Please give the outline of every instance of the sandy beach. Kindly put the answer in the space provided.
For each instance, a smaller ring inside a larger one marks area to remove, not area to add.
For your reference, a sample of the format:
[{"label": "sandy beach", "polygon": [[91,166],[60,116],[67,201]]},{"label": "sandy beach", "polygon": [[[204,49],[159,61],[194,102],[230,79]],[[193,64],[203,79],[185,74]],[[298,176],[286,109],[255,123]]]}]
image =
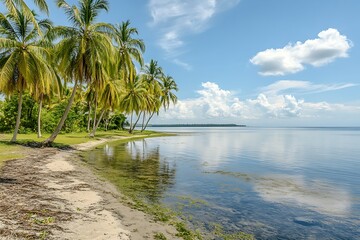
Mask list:
[{"label": "sandy beach", "polygon": [[78,153],[92,148],[109,140],[102,139],[76,145],[74,150],[63,150],[51,148],[43,148],[39,149],[27,148],[27,158],[8,161],[0,172],[0,239],[85,239],[135,239],[154,239],[155,233],[161,233],[168,239],[179,239],[175,237],[176,231],[174,227],[156,222],[151,217],[137,210],[130,208],[123,199],[123,195],[111,184],[97,176],[81,162]]}]

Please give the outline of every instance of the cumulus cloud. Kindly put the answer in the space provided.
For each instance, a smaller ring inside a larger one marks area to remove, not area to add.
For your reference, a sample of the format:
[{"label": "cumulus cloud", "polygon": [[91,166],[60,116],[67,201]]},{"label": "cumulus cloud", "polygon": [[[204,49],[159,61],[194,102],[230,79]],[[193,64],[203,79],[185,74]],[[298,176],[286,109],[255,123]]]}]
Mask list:
[{"label": "cumulus cloud", "polygon": [[202,84],[203,89],[196,91],[200,96],[194,99],[181,100],[172,108],[167,112],[163,114],[165,118],[172,119],[193,119],[205,117],[207,118],[226,117],[230,117],[235,116],[231,110],[231,106],[234,100],[231,91],[221,89],[216,83],[206,82]]},{"label": "cumulus cloud", "polygon": [[221,89],[218,84],[211,82],[202,83],[202,88],[196,92],[200,95],[196,98],[181,100],[167,111],[161,113],[158,120],[167,122],[178,120],[182,122],[223,122],[225,121],[238,122],[245,119],[251,120],[262,119],[278,119],[301,118],[313,118],[322,114],[340,112],[353,112],[360,114],[360,106],[349,106],[342,104],[336,104],[324,102],[307,102],[303,99],[297,99],[290,91],[297,90],[302,90],[303,92],[336,90],[356,85],[349,84],[320,85],[305,81],[296,81],[282,80],[263,88],[256,98],[240,100],[232,91]]},{"label": "cumulus cloud", "polygon": [[187,35],[199,33],[205,30],[208,26],[211,19],[219,12],[223,11],[232,7],[239,3],[240,0],[150,0],[148,7],[152,18],[150,25],[160,31],[159,45],[166,53],[168,57],[176,57],[180,55],[182,51],[181,48],[186,44],[183,39]]},{"label": "cumulus cloud", "polygon": [[318,34],[318,38],[304,41],[306,42],[297,42],[295,45],[290,43],[283,48],[275,49],[270,49],[257,53],[254,57],[250,59],[251,63],[260,67],[260,74],[266,76],[274,76],[295,73],[304,70],[305,65],[311,65],[315,67],[319,67],[332,62],[338,58],[344,58],[348,57],[348,52],[352,45],[351,41],[345,36],[340,34],[337,29],[330,28],[323,31]]}]

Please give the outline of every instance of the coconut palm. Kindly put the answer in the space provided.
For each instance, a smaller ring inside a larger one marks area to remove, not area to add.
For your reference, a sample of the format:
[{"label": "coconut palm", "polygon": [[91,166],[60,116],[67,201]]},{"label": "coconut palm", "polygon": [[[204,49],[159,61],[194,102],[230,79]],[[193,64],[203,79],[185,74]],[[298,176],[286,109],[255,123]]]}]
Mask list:
[{"label": "coconut palm", "polygon": [[143,126],[141,131],[144,131],[147,127],[154,114],[159,112],[161,106],[163,106],[165,111],[169,108],[170,104],[171,103],[176,104],[177,100],[177,96],[172,92],[173,90],[178,91],[178,88],[176,83],[172,77],[168,75],[164,76],[161,77],[161,85],[160,83],[161,89],[161,93],[155,100],[152,105],[149,105],[150,114],[151,114],[146,123],[145,125],[143,122]]},{"label": "coconut palm", "polygon": [[54,77],[56,78],[37,79],[36,78],[36,82],[30,87],[30,92],[35,101],[37,101],[38,105],[38,115],[37,124],[38,126],[37,131],[38,129],[37,134],[38,138],[42,138],[41,129],[41,120],[42,108],[44,103],[51,103],[51,100],[55,97],[59,97],[60,95],[61,82],[58,76]]},{"label": "coconut palm", "polygon": [[53,142],[61,130],[72,105],[78,85],[85,83],[96,86],[93,80],[99,80],[96,76],[101,75],[97,64],[101,64],[105,65],[112,53],[112,40],[108,33],[112,30],[112,26],[106,23],[96,23],[96,18],[102,10],[108,11],[108,1],[104,0],[78,0],[79,7],[69,5],[65,0],[57,0],[57,5],[64,10],[73,26],[71,27],[58,27],[54,32],[64,38],[56,45],[59,68],[63,74],[63,78],[68,81],[73,81],[73,91],[63,115],[57,127],[53,133],[43,144],[49,144]]},{"label": "coconut palm", "polygon": [[[146,106],[145,106],[143,114],[143,122],[142,131],[144,130],[151,119],[154,115],[156,113],[158,113],[161,106],[160,98],[162,93],[161,79],[164,75],[162,68],[158,65],[157,61],[153,60],[151,60],[149,64],[147,64],[143,70],[143,78],[146,84],[147,92],[152,96],[153,100],[151,103]],[[145,118],[147,112],[149,115],[145,125]]]},{"label": "coconut palm", "polygon": [[90,132],[91,118],[92,103],[94,102],[94,89],[90,88],[88,88],[85,93],[84,97],[87,104],[88,114],[87,133],[88,132]]},{"label": "coconut palm", "polygon": [[102,105],[102,109],[99,117],[95,126],[92,131],[90,135],[92,137],[94,137],[97,129],[103,117],[105,112],[108,111],[116,109],[119,105],[120,89],[120,83],[119,85],[120,80],[108,80],[106,83],[100,98],[100,104]]},{"label": "coconut palm", "polygon": [[[138,76],[137,76],[133,79],[129,79],[126,81],[124,81],[123,92],[120,99],[120,109],[125,113],[130,115],[130,124],[129,133],[132,133],[139,119],[141,114],[140,114],[144,106],[145,102],[145,98],[144,97],[146,93],[147,95],[147,90],[145,84],[145,82],[141,80],[142,79]],[[134,112],[137,116],[137,119],[133,125],[133,118]]]},{"label": "coconut palm", "polygon": [[103,78],[104,76],[104,82],[101,81],[101,87],[99,87],[99,100],[100,105],[102,108],[98,119],[94,118],[93,130],[90,134],[90,137],[94,137],[97,129],[103,117],[105,112],[108,111],[113,110],[119,106],[119,100],[121,92],[120,93],[121,87],[121,81],[118,77],[118,72],[116,66],[115,68],[116,62],[114,61],[107,63],[106,68],[103,68],[104,73]]},{"label": "coconut palm", "polygon": [[[61,85],[61,81],[60,77],[57,73],[56,67],[52,60],[55,58],[52,55],[51,59],[47,59],[51,65],[54,77],[50,78],[36,78],[35,82],[30,87],[30,92],[34,100],[38,103],[38,107],[37,132],[38,138],[42,138],[41,129],[41,121],[42,109],[44,102],[48,104],[56,97],[60,97]],[[48,34],[51,32],[52,26],[49,26],[41,44],[45,47],[52,49],[53,45],[51,39],[47,38]]]},{"label": "coconut palm", "polygon": [[[143,118],[142,123],[141,132],[145,130],[149,122],[155,113],[159,113],[158,112],[161,106],[161,102],[159,96],[151,93],[148,90],[144,96],[144,103],[142,109],[142,114]],[[147,114],[149,114],[149,116],[147,120],[146,119],[146,113]],[[145,119],[146,121],[146,123],[145,124]]]},{"label": "coconut palm", "polygon": [[[31,21],[35,28],[35,30],[36,28],[41,36],[42,32],[40,31],[40,27],[36,19],[36,15],[34,13],[28,6],[25,2],[24,0],[3,0],[4,3],[9,12],[13,15],[16,16],[18,12],[18,9],[21,9],[21,12],[25,17]],[[33,2],[36,4],[39,9],[47,14],[49,14],[48,4],[47,6],[46,0],[34,0]]]},{"label": "coconut palm", "polygon": [[[93,74],[88,88],[91,89],[94,93],[94,97],[93,101],[95,106],[94,105],[93,130],[92,132],[95,132],[96,125],[97,119],[97,114],[99,98],[99,92],[101,93],[104,89],[106,82],[108,79],[108,75],[106,67],[108,65],[110,65],[110,62],[104,65],[101,61],[96,61],[94,66],[93,69]],[[90,137],[94,137],[92,133],[90,133]]]},{"label": "coconut palm", "polygon": [[39,32],[49,28],[52,24],[47,20],[37,21],[38,30],[29,17],[17,8],[14,15],[13,11],[5,15],[0,12],[0,89],[7,95],[18,94],[18,110],[14,133],[11,141],[16,141],[17,135],[20,125],[22,103],[22,99],[24,91],[37,82],[42,82],[46,79],[51,79],[55,77],[53,69],[48,60],[51,54],[49,49],[44,46],[44,42],[41,39]]},{"label": "coconut palm", "polygon": [[117,47],[119,67],[122,73],[130,75],[133,74],[135,67],[133,61],[134,60],[139,63],[142,68],[143,65],[143,59],[142,55],[145,50],[145,45],[142,39],[138,39],[133,37],[134,35],[138,35],[138,32],[136,28],[130,27],[130,20],[114,26],[114,36]]},{"label": "coconut palm", "polygon": [[157,61],[156,61],[152,59],[149,64],[146,65],[143,71],[144,80],[146,81],[148,86],[148,90],[153,94],[157,94],[161,92],[160,81],[164,74],[162,68],[158,65]]},{"label": "coconut palm", "polygon": [[162,93],[160,101],[163,106],[165,111],[169,108],[170,104],[171,103],[176,104],[177,102],[177,96],[172,92],[173,90],[178,91],[178,88],[176,83],[172,77],[168,75],[161,77],[162,85]]},{"label": "coconut palm", "polygon": [[[9,11],[9,12],[15,15],[17,14],[17,9],[19,9],[19,6],[23,11],[24,12],[23,14],[31,21],[36,20],[34,17],[34,19],[31,17],[35,15],[33,13],[25,2],[24,0],[2,0]],[[32,1],[35,3],[40,10],[48,14],[49,13],[48,6],[46,2],[46,0],[36,0]]]}]

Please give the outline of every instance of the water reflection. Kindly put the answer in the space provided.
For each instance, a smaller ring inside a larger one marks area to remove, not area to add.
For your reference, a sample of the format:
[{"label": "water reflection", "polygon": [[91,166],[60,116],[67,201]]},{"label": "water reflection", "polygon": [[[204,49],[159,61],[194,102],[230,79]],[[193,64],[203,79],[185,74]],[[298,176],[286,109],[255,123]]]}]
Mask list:
[{"label": "water reflection", "polygon": [[294,207],[306,208],[313,211],[331,216],[345,217],[350,216],[353,198],[351,193],[340,187],[320,180],[306,180],[304,176],[298,176],[282,174],[276,174],[261,176],[237,172],[216,171],[206,173],[219,174],[234,177],[251,184],[260,197],[267,202],[278,203]]},{"label": "water reflection", "polygon": [[[356,154],[360,153],[359,149],[353,144],[353,139],[347,135],[340,131],[336,132],[319,132],[303,131],[291,129],[280,129],[248,130],[230,129],[229,131],[219,130],[196,132],[191,135],[188,134],[177,137],[176,143],[167,145],[166,148],[168,152],[174,152],[184,155],[198,161],[205,170],[217,170],[222,169],[222,166],[227,165],[231,162],[247,161],[248,160],[262,162],[286,170],[299,168],[301,169],[311,164],[327,165],[332,164],[347,164],[348,161],[339,162],[339,156],[346,155],[350,152]],[[359,137],[360,132],[352,136]]]},{"label": "water reflection", "polygon": [[215,170],[219,169],[230,162],[237,162],[251,158],[257,161],[268,161],[274,164],[280,165],[284,168],[291,168],[306,165],[306,154],[310,145],[314,144],[316,140],[307,139],[304,146],[302,139],[303,136],[292,132],[277,132],[267,131],[259,133],[251,130],[224,131],[220,130],[209,132],[197,132],[192,135],[182,135],[175,144],[171,144],[165,147],[170,152],[175,152],[181,154],[187,154],[191,151],[191,156],[184,157],[190,157],[199,162],[205,171],[210,169]]},{"label": "water reflection", "polygon": [[319,180],[306,181],[303,176],[272,175],[264,177],[255,181],[255,189],[263,199],[263,200],[271,202],[279,203],[296,207],[305,207],[323,214],[334,216],[339,216],[343,217],[348,216],[351,210],[352,202],[352,197],[350,193],[342,189]]},{"label": "water reflection", "polygon": [[103,148],[87,153],[85,157],[89,163],[94,165],[97,169],[101,169],[102,173],[124,191],[154,203],[159,202],[162,198],[165,191],[174,184],[174,179],[176,171],[174,166],[170,165],[168,162],[161,158],[160,151],[160,146],[150,147],[147,144],[145,139],[137,141],[119,144],[114,143],[105,145]]},{"label": "water reflection", "polygon": [[360,214],[359,165],[360,151],[358,144],[360,137],[360,131],[279,129],[225,129],[220,130],[199,130],[195,133],[170,137],[148,139],[144,141],[108,145],[89,153],[87,160],[123,190],[141,196],[152,202],[161,202],[177,210],[179,200],[178,196],[188,196],[192,198],[205,200],[209,205],[198,207],[181,205],[182,211],[189,214],[195,229],[202,226],[211,231],[207,224],[214,222],[224,225],[224,229],[230,233],[243,231],[254,234],[257,239],[360,239],[359,218]]}]

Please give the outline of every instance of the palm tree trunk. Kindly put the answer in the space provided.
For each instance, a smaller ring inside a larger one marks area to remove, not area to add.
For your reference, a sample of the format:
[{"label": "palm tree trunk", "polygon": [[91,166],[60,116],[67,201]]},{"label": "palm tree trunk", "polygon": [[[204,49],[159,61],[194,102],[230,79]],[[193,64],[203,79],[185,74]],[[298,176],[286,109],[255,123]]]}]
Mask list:
[{"label": "palm tree trunk", "polygon": [[108,116],[105,120],[105,131],[108,131],[108,127],[110,123],[111,119],[110,120]]},{"label": "palm tree trunk", "polygon": [[146,123],[145,127],[143,128],[141,132],[145,130],[147,128],[148,124],[153,116],[154,116],[155,112],[153,112]]},{"label": "palm tree trunk", "polygon": [[97,122],[95,126],[90,134],[90,137],[94,137],[97,129],[102,119],[105,112],[105,109],[103,110],[102,111]]},{"label": "palm tree trunk", "polygon": [[141,112],[138,116],[136,121],[133,126],[131,130],[131,134],[132,133],[136,126],[141,117]]},{"label": "palm tree trunk", "polygon": [[97,121],[97,109],[98,105],[97,100],[97,90],[95,93],[95,100],[94,98],[95,104],[94,112],[93,125],[93,129],[95,128]]},{"label": "palm tree trunk", "polygon": [[40,138],[42,137],[41,128],[41,116],[42,110],[43,98],[43,94],[41,94],[40,97],[39,105],[38,114],[38,119],[37,124],[38,122],[38,132],[37,137]]},{"label": "palm tree trunk", "polygon": [[53,143],[57,136],[60,132],[64,124],[70,110],[75,97],[77,88],[78,82],[79,81],[75,80],[74,86],[69,100],[63,115],[56,128],[50,137],[43,142],[43,145],[49,145],[52,143]]},{"label": "palm tree trunk", "polygon": [[90,132],[91,118],[91,104],[89,100],[88,105],[88,121],[87,128],[87,132]]},{"label": "palm tree trunk", "polygon": [[142,124],[141,133],[144,129],[145,125],[145,110],[143,113],[143,119]]},{"label": "palm tree trunk", "polygon": [[133,117],[133,113],[131,113],[130,122],[129,133],[132,133],[132,123]]},{"label": "palm tree trunk", "polygon": [[21,117],[22,103],[23,97],[22,99],[23,95],[23,91],[21,90],[19,93],[18,106],[18,110],[16,122],[15,128],[13,136],[11,140],[11,142],[16,142],[17,136],[19,130]]}]

